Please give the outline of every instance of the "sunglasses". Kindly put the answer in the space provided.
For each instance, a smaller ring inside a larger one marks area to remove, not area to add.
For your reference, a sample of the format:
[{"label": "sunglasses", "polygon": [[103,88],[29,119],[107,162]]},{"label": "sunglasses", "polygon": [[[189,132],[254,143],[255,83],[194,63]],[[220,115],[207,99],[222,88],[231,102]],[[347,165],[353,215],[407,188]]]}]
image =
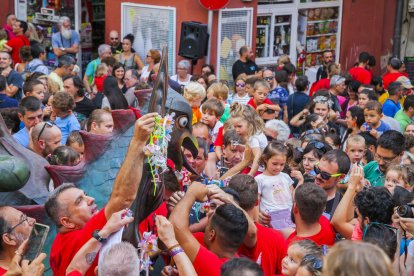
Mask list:
[{"label": "sunglasses", "polygon": [[390,225],[377,222],[371,222],[367,224],[364,229],[363,234],[362,240],[364,240],[366,236],[366,234],[368,230],[371,226],[381,226],[385,227],[390,230],[396,233],[396,239],[398,236],[398,228],[394,227]]},{"label": "sunglasses", "polygon": [[320,175],[322,179],[326,180],[330,180],[328,179],[338,177],[344,175],[343,173],[330,174],[326,172],[321,171],[319,167],[318,168],[319,163],[317,163],[314,165],[314,169],[315,175]]},{"label": "sunglasses", "polygon": [[269,81],[273,79],[273,77],[264,77],[264,80]]},{"label": "sunglasses", "polygon": [[245,87],[245,84],[236,84],[236,87]]},{"label": "sunglasses", "polygon": [[40,132],[39,133],[38,138],[37,136],[37,140],[39,140],[44,131],[46,127],[46,126],[53,127],[53,124],[51,122],[47,121],[43,126]]},{"label": "sunglasses", "polygon": [[110,40],[118,40],[120,38],[110,38]]},{"label": "sunglasses", "polygon": [[311,254],[307,254],[307,256],[306,254],[302,260],[302,262],[307,263],[309,263],[313,269],[320,271],[321,271],[323,266],[323,260]]},{"label": "sunglasses", "polygon": [[151,58],[153,56],[149,55],[146,55],[147,58]]}]

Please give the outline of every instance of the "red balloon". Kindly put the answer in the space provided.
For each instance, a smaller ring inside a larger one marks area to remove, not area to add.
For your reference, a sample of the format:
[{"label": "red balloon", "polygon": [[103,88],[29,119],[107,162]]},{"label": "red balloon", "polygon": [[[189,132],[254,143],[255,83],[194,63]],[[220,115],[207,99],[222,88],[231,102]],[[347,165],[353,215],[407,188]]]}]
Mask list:
[{"label": "red balloon", "polygon": [[217,10],[222,8],[226,6],[229,1],[230,0],[200,0],[200,4],[205,8],[209,10]]}]

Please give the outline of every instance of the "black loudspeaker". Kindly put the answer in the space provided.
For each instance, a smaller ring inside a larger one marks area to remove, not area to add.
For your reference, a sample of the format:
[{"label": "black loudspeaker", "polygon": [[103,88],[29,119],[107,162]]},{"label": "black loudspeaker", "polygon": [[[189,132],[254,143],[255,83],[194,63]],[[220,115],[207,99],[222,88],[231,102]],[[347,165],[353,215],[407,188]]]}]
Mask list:
[{"label": "black loudspeaker", "polygon": [[189,59],[196,60],[201,58],[207,55],[207,51],[209,35],[207,29],[207,24],[202,24],[198,22],[182,22],[181,29],[180,44],[179,51],[178,55]]}]

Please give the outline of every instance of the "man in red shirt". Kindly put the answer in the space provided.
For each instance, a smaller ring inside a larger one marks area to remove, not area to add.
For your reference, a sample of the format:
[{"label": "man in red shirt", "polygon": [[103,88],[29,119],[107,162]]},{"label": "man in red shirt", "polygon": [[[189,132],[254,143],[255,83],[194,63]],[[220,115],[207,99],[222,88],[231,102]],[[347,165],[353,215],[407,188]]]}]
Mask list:
[{"label": "man in red shirt", "polygon": [[371,74],[366,68],[368,64],[370,57],[369,53],[365,52],[363,52],[359,54],[358,63],[358,65],[350,69],[349,72],[354,80],[358,80],[361,84],[368,84],[368,86],[371,82],[371,78],[372,78]]},{"label": "man in red shirt", "polygon": [[223,263],[235,256],[237,250],[245,238],[249,227],[248,221],[242,210],[232,204],[227,203],[220,206],[214,212],[209,212],[208,217],[208,223],[204,235],[204,242],[206,247],[202,246],[193,235],[189,228],[189,216],[191,208],[195,201],[204,202],[208,200],[207,195],[211,196],[218,193],[209,193],[207,186],[197,182],[193,182],[189,187],[185,195],[174,208],[169,219],[174,226],[176,238],[182,248],[193,264],[196,271],[199,276],[211,276],[220,275],[220,269]]},{"label": "man in red shirt", "polygon": [[[141,179],[143,168],[143,160],[146,158],[143,149],[154,127],[156,113],[151,113],[143,116],[136,122],[134,135],[131,141],[124,161],[119,171],[112,189],[112,194],[106,206],[99,212],[94,202],[94,198],[86,195],[83,190],[77,188],[72,184],[63,184],[53,191],[45,204],[46,212],[57,227],[58,233],[52,245],[50,256],[50,263],[54,275],[65,275],[65,271],[72,259],[81,247],[92,237],[96,238],[99,241],[108,237],[105,235],[100,236],[99,230],[103,228],[112,214],[126,208],[129,208],[135,199]],[[93,263],[85,275],[94,275],[94,270],[97,264],[96,252]]]},{"label": "man in red shirt", "polygon": [[326,245],[330,246],[334,244],[335,240],[335,233],[328,219],[325,218],[322,214],[325,209],[327,201],[327,196],[325,191],[319,186],[310,184],[304,184],[306,185],[301,185],[296,188],[294,198],[294,203],[292,209],[292,217],[293,221],[296,225],[296,229],[288,238],[288,243],[304,239],[308,239],[313,241],[319,245]]},{"label": "man in red shirt", "polygon": [[402,62],[399,58],[395,57],[391,57],[388,62],[387,69],[387,73],[384,74],[383,79],[383,85],[385,89],[388,89],[388,85],[392,82],[396,81],[398,77],[404,76],[404,74],[400,72],[400,70],[402,66]]},{"label": "man in red shirt", "polygon": [[[252,246],[245,243],[239,248],[238,252],[241,256],[245,256],[260,265],[266,276],[269,275],[281,274],[281,265],[282,259],[287,255],[287,245],[283,236],[279,231],[265,227],[257,223],[255,224],[257,228],[256,241]],[[243,208],[250,218],[253,219],[258,216],[259,211],[258,206],[258,184],[252,176],[240,174],[232,178],[229,183],[229,187],[238,192],[240,199],[240,207]]]},{"label": "man in red shirt", "polygon": [[13,25],[13,32],[16,36],[7,42],[4,46],[4,50],[5,50],[11,53],[12,59],[14,63],[14,64],[21,63],[20,55],[19,54],[20,48],[26,45],[26,46],[30,46],[30,42],[29,39],[24,35],[27,31],[28,27],[27,23],[25,21],[17,20]]}]

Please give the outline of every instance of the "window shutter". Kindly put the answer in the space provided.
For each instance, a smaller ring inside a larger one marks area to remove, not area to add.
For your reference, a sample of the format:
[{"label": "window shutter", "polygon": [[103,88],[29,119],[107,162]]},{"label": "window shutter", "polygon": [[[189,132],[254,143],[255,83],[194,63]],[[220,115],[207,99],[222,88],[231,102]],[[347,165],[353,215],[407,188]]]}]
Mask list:
[{"label": "window shutter", "polygon": [[168,46],[168,61],[169,75],[175,74],[175,61],[176,43],[175,39],[176,35],[176,9],[173,7],[169,7],[123,3],[122,6],[122,24],[121,28],[123,36],[130,33],[135,36],[135,40],[133,46],[136,52],[141,58],[145,62],[146,55],[150,49],[158,49],[161,53],[163,46]]},{"label": "window shutter", "polygon": [[241,9],[228,9],[220,10],[219,15],[218,47],[217,58],[217,77],[222,80],[227,80],[230,86],[233,86],[232,66],[239,57],[239,48],[245,45],[252,46],[252,26],[253,8],[243,8]]}]

